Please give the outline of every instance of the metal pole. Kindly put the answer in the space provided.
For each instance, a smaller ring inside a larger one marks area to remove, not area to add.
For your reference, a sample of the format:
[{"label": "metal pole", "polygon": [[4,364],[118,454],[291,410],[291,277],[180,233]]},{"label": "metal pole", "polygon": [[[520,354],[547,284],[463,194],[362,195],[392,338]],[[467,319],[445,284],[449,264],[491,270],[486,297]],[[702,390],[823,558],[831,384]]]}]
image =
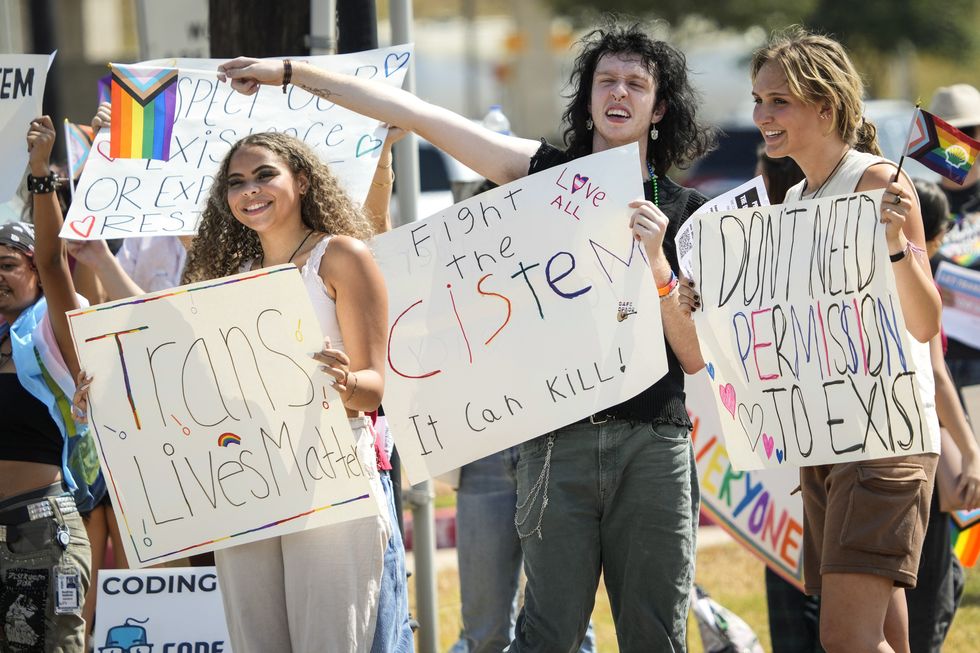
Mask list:
[{"label": "metal pole", "polygon": [[309,42],[311,55],[320,55],[335,54],[337,45],[336,28],[336,0],[310,0],[311,25]]},{"label": "metal pole", "polygon": [[[420,627],[418,631],[419,653],[437,653],[439,635],[435,561],[435,528],[432,481],[426,481],[412,487],[406,495],[406,500],[413,509],[413,548],[415,565],[416,610]],[[398,196],[400,223],[405,224],[418,220],[416,203],[419,192],[418,148],[417,137],[410,133],[396,145],[395,169],[398,180]],[[411,0],[392,0],[390,4],[390,16],[393,44],[413,43],[413,15]],[[404,88],[410,92],[415,92],[414,55],[409,62],[409,69],[405,79]]]}]

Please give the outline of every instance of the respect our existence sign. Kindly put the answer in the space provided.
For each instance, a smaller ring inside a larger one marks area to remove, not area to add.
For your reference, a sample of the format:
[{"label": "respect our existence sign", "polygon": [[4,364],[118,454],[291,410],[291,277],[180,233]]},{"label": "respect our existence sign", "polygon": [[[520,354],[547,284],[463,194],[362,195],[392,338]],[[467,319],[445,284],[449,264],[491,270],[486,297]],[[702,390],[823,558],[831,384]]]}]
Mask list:
[{"label": "respect our existence sign", "polygon": [[415,483],[573,422],[638,394],[662,377],[667,368],[660,304],[642,246],[631,237],[628,203],[643,194],[636,144],[577,159],[484,193],[427,218],[375,238],[371,246],[386,278],[389,295],[389,336],[384,406],[410,479]]},{"label": "respect our existence sign", "polygon": [[[217,67],[225,59],[178,59],[145,63],[138,65],[178,67],[179,71],[170,157],[168,161],[111,158],[109,129],[98,132],[60,235],[71,240],[194,234],[217,169],[231,146],[243,137],[256,132],[277,131],[293,135],[308,144],[329,167],[356,204],[366,198],[387,130],[376,121],[355,113],[292,85],[284,95],[279,87],[263,86],[253,95],[245,96],[217,80]],[[308,57],[307,61],[317,66],[401,87],[412,52],[411,46],[402,45],[352,54]]]},{"label": "respect our existence sign", "polygon": [[82,367],[94,378],[90,391],[89,418],[130,564],[144,566],[317,526],[379,514],[379,496],[373,496],[362,463],[374,464],[358,452],[344,407],[310,353],[322,348],[322,334],[298,271],[290,264],[203,282],[75,311],[68,316]]},{"label": "respect our existence sign", "polygon": [[918,383],[933,384],[928,345],[915,342],[908,335],[878,216],[882,191],[692,216],[676,238],[681,264],[690,266],[704,309],[693,313],[728,453],[736,470],[749,470],[783,465],[802,466],[938,451],[938,433],[932,393],[920,393]]}]

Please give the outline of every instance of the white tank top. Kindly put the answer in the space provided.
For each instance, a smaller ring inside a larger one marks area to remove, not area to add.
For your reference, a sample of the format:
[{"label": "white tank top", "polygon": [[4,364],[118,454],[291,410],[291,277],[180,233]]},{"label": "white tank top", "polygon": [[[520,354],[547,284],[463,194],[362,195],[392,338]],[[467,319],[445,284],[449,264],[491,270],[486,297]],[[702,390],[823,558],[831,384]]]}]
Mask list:
[{"label": "white tank top", "polygon": [[[306,262],[300,270],[301,275],[323,335],[331,340],[331,348],[344,351],[344,345],[336,313],[336,301],[330,297],[319,273],[319,269],[321,261],[331,237],[327,235],[313,247]],[[241,272],[250,271],[253,261],[248,261],[241,266]]]},{"label": "white tank top", "polygon": [[[916,370],[916,378],[923,409],[923,417],[929,430],[933,448],[937,453],[940,449],[940,433],[935,400],[935,380],[933,374],[929,344],[919,342],[906,331],[911,354]],[[854,193],[862,177],[870,166],[880,163],[887,163],[897,168],[893,162],[882,157],[850,149],[837,169],[822,187],[816,190],[820,198]],[[801,199],[813,199],[813,193],[803,197],[804,180],[790,188],[786,193],[785,202],[797,201]]]}]

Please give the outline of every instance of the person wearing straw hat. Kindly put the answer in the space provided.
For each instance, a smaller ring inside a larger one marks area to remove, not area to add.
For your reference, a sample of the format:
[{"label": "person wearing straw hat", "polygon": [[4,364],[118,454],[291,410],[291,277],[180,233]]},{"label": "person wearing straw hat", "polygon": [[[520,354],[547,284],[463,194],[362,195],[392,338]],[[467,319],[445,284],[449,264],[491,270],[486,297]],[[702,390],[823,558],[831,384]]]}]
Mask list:
[{"label": "person wearing straw hat", "polygon": [[[943,177],[940,181],[940,185],[949,202],[951,222],[947,230],[944,242],[933,262],[935,266],[943,260],[971,269],[980,270],[980,166],[974,165],[961,185]],[[929,111],[974,138],[980,137],[980,90],[968,84],[961,83],[937,89],[933,96]],[[980,350],[951,336],[946,359],[957,387],[980,384]]]}]

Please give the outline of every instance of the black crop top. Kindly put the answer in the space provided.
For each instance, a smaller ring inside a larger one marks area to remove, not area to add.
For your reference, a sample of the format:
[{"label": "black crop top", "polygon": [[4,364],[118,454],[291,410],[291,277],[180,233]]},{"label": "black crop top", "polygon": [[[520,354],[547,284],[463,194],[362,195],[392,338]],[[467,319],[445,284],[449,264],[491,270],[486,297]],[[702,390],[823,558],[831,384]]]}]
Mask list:
[{"label": "black crop top", "polygon": [[52,419],[46,406],[27,391],[21,384],[15,373],[0,373],[0,414],[3,418],[0,422],[0,460],[43,463],[54,465],[60,468],[62,463],[63,438],[57,425]]}]

